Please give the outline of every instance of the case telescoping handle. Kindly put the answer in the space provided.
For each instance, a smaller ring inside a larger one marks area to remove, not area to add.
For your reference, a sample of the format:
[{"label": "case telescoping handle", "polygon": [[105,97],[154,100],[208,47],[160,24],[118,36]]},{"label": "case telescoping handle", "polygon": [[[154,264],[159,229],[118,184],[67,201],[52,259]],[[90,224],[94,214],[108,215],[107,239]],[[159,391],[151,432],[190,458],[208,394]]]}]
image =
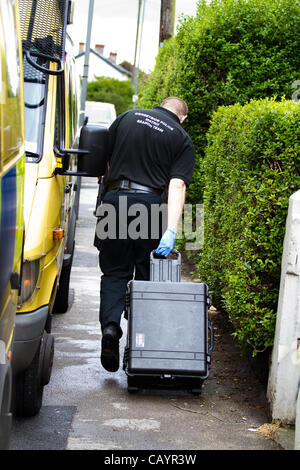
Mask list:
[{"label": "case telescoping handle", "polygon": [[181,278],[181,255],[176,249],[171,252],[177,255],[177,259],[173,259],[170,257],[167,258],[163,256],[157,255],[154,250],[150,254],[150,280],[158,282],[166,281],[175,282],[180,282]]},{"label": "case telescoping handle", "polygon": [[[156,254],[156,250],[153,250],[150,255],[150,258],[153,259],[169,259],[162,255]],[[181,262],[181,256],[180,252],[174,249],[173,249],[171,253],[172,254],[177,254],[178,263],[179,262]]]}]

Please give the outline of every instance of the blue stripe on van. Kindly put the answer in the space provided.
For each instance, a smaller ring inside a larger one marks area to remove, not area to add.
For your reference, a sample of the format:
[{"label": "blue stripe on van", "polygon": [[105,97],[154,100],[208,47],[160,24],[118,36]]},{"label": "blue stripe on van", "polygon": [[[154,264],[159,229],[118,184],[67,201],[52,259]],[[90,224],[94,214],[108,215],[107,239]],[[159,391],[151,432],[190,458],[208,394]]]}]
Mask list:
[{"label": "blue stripe on van", "polygon": [[0,299],[12,273],[14,256],[15,245],[17,200],[16,187],[16,167],[14,167],[6,173],[2,178],[1,185],[1,205],[0,242]]}]

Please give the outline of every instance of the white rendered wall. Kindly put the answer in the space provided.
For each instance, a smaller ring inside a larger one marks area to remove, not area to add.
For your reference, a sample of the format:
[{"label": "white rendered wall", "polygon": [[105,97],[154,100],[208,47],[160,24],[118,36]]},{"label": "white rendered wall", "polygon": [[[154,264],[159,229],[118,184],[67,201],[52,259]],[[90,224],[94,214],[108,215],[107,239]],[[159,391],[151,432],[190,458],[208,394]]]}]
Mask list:
[{"label": "white rendered wall", "polygon": [[[92,52],[89,57],[89,65],[88,78],[88,82],[97,80],[95,77],[102,76],[117,79],[121,81],[127,80],[130,78],[126,74],[122,74],[107,63],[95,56]],[[81,76],[83,71],[84,58],[84,54],[76,59],[76,69]]]},{"label": "white rendered wall", "polygon": [[[276,327],[267,394],[273,419],[279,419],[287,423],[295,424],[296,418],[296,413],[298,393],[300,381],[300,189],[290,197],[283,251],[280,288],[277,314]],[[297,420],[300,421],[300,415]]]},{"label": "white rendered wall", "polygon": [[300,450],[300,390],[298,394],[296,413],[295,432],[295,450]]}]

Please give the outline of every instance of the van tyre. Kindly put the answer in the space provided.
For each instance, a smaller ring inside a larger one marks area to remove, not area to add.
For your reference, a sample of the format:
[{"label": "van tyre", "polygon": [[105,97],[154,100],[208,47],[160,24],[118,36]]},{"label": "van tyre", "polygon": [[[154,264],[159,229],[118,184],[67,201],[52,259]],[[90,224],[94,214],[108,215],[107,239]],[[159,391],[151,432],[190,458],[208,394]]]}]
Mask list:
[{"label": "van tyre", "polygon": [[12,375],[11,371],[10,364],[0,364],[0,382],[1,386],[0,393],[1,400],[0,401],[0,450],[9,450],[9,445],[11,432],[12,422],[11,404],[12,392]]},{"label": "van tyre", "polygon": [[41,379],[41,351],[42,341],[41,341],[34,357],[29,367],[17,376],[16,383],[16,416],[29,417],[36,415],[39,411],[42,405],[43,387]]},{"label": "van tyre", "polygon": [[54,353],[54,337],[46,332],[44,332],[41,350],[41,382],[43,386],[47,385],[50,381],[53,363]]},{"label": "van tyre", "polygon": [[66,313],[68,309],[69,305],[69,287],[70,281],[71,267],[62,268],[62,269],[59,281],[59,286],[56,294],[54,306],[54,313]]},{"label": "van tyre", "polygon": [[68,252],[67,256],[70,258],[69,263],[62,267],[61,274],[59,280],[59,284],[55,299],[53,310],[54,313],[66,313],[68,309],[69,305],[69,288],[71,271],[75,246],[75,239],[74,241],[76,223],[75,214],[73,214],[71,228],[71,234],[72,240],[67,242],[67,248]]}]

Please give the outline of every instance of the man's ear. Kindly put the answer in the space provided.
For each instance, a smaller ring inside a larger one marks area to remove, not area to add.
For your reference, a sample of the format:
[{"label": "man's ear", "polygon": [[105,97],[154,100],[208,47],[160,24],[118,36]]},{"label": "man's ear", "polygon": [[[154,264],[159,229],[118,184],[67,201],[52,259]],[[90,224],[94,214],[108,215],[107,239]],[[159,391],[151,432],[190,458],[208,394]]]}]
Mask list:
[{"label": "man's ear", "polygon": [[181,125],[187,117],[187,115],[181,115],[180,117],[179,115],[180,123]]}]

